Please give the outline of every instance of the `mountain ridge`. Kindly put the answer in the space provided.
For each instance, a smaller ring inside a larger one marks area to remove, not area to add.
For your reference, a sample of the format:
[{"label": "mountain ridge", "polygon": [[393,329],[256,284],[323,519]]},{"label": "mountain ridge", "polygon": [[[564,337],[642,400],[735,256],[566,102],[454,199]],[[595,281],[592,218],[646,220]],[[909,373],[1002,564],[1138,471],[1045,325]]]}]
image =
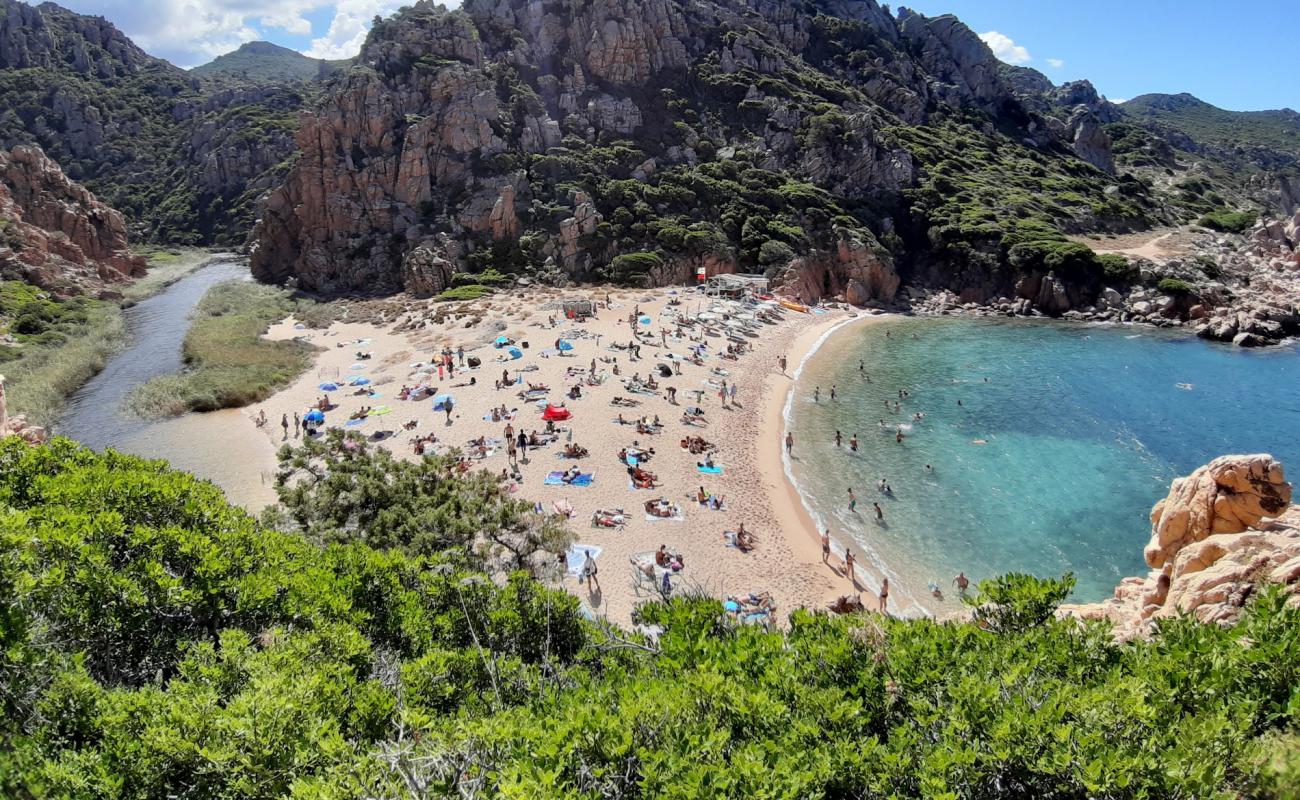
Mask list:
[{"label": "mountain ridge", "polygon": [[312,81],[324,78],[332,72],[345,68],[351,63],[351,59],[329,60],[311,58],[297,51],[266,41],[253,41],[243,43],[236,49],[218,56],[211,61],[188,70],[189,74],[205,77],[218,77],[247,80],[259,83],[271,83],[287,81]]}]

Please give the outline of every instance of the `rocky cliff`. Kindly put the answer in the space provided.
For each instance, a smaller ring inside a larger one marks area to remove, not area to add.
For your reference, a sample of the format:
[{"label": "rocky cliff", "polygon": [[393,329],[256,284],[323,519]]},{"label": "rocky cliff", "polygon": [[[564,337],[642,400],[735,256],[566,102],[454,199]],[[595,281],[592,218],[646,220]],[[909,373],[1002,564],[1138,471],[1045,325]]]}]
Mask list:
[{"label": "rocky cliff", "polygon": [[66,177],[58,166],[35,146],[20,146],[7,153],[0,150],[0,278],[25,281],[60,295],[101,292],[110,285],[144,274],[145,261],[128,252],[126,225],[120,213],[98,201],[91,192]]},{"label": "rocky cliff", "polygon": [[[930,18],[902,9],[896,19],[872,0],[849,2],[606,0],[600,2],[472,0],[455,12],[422,1],[373,28],[354,69],[332,81],[321,103],[304,115],[296,139],[301,154],[285,182],[272,192],[251,240],[253,272],[264,281],[289,280],[318,291],[439,291],[453,272],[528,271],[561,280],[679,281],[696,268],[765,272],[803,298],[846,297],[858,302],[892,302],[909,246],[928,249],[927,219],[912,217],[909,190],[952,150],[932,152],[904,132],[944,120],[987,145],[1102,178],[1104,138],[1090,122],[1049,124],[1026,109],[980,38],[953,16]],[[1040,134],[1031,145],[1000,134],[992,122]],[[959,114],[973,114],[977,124],[954,121]],[[1108,208],[1098,186],[1096,208]]]},{"label": "rocky cliff", "polygon": [[1126,578],[1116,589],[1113,597],[1101,603],[1061,607],[1063,613],[1086,619],[1108,619],[1121,639],[1149,633],[1159,620],[1187,613],[1204,622],[1226,623],[1236,619],[1247,601],[1267,583],[1283,584],[1292,604],[1300,604],[1300,506],[1292,506],[1292,485],[1285,481],[1283,466],[1268,455],[1224,456],[1173,482],[1169,495],[1154,506],[1151,513],[1152,536],[1143,553],[1152,571],[1145,577]]}]

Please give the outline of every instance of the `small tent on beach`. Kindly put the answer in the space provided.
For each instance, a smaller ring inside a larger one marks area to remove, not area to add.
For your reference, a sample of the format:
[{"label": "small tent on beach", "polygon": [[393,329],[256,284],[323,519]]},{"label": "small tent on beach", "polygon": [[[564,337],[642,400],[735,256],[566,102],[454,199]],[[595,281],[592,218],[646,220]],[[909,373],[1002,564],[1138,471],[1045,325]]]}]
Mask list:
[{"label": "small tent on beach", "polygon": [[548,404],[543,412],[542,419],[545,421],[561,421],[570,419],[572,415],[570,411],[563,406],[557,406]]}]

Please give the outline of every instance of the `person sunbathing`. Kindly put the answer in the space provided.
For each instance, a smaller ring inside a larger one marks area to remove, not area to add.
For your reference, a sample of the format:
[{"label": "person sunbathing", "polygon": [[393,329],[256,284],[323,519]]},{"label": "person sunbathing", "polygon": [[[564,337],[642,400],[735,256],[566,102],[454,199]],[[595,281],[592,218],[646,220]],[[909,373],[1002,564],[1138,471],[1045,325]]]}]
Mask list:
[{"label": "person sunbathing", "polygon": [[579,468],[576,466],[571,466],[563,472],[561,479],[563,483],[570,484],[581,475]]},{"label": "person sunbathing", "polygon": [[528,382],[528,389],[530,392],[543,391],[548,391],[549,387],[544,384],[533,384],[532,382]]},{"label": "person sunbathing", "polygon": [[668,551],[666,544],[661,544],[661,547],[655,552],[655,564],[662,568],[668,568],[671,563],[671,556]]},{"label": "person sunbathing", "polygon": [[671,518],[676,516],[676,508],[665,499],[661,498],[648,501],[644,504],[647,513],[660,518]]},{"label": "person sunbathing", "polygon": [[754,538],[752,533],[746,530],[742,521],[736,532],[736,547],[743,552],[750,552],[754,547]]},{"label": "person sunbathing", "polygon": [[411,389],[407,386],[403,385],[400,390],[398,396],[398,400],[407,400],[411,393]]},{"label": "person sunbathing", "polygon": [[580,385],[574,385],[567,394],[570,399],[580,399],[582,395]]},{"label": "person sunbathing", "polygon": [[707,424],[707,422],[702,415],[697,414],[693,414],[689,412],[684,412],[681,418],[681,422],[684,424],[693,425],[700,425]]},{"label": "person sunbathing", "polygon": [[589,452],[586,448],[574,443],[566,444],[564,451],[564,456],[568,458],[576,459],[588,457]]},{"label": "person sunbathing", "polygon": [[715,464],[712,458],[711,454],[705,456],[705,460],[702,462],[697,462],[697,467],[703,467],[701,468],[711,469],[715,468]]}]

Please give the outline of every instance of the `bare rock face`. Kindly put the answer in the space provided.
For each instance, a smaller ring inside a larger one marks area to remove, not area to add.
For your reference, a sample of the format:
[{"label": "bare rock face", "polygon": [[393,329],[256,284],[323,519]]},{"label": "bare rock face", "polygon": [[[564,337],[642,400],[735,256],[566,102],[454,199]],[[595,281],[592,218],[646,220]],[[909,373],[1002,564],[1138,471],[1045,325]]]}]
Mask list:
[{"label": "bare rock face", "polygon": [[772,282],[773,291],[791,296],[805,303],[815,303],[824,299],[839,298],[856,305],[865,305],[873,301],[886,305],[892,303],[899,288],[900,280],[889,254],[873,241],[869,242],[847,230],[841,229],[837,250],[832,253],[817,252],[795,259],[780,271]]},{"label": "bare rock face", "polygon": [[1071,133],[1070,137],[1073,150],[1082,159],[1108,174],[1115,174],[1115,167],[1111,140],[1102,127],[1101,120],[1087,106],[1079,105],[1073,112],[1067,124]]},{"label": "bare rock face", "polygon": [[1145,551],[1145,559],[1150,566],[1160,568],[1176,556],[1184,547],[1217,533],[1237,533],[1257,526],[1265,517],[1277,517],[1291,504],[1292,486],[1284,480],[1282,465],[1267,455],[1221,457],[1184,478],[1175,479],[1167,497],[1156,504],[1151,511],[1152,538]]},{"label": "bare rock face", "polygon": [[5,277],[23,280],[62,295],[101,291],[107,285],[143,275],[146,262],[128,252],[126,226],[120,213],[100,203],[90,191],[68,179],[57,165],[35,146],[18,146],[8,153],[0,151],[0,271]]},{"label": "bare rock face", "polygon": [[1293,602],[1300,604],[1300,506],[1291,506],[1292,486],[1284,480],[1283,466],[1269,455],[1224,456],[1173,482],[1169,495],[1155,505],[1151,513],[1152,537],[1144,552],[1147,563],[1155,569],[1145,578],[1126,578],[1116,589],[1113,597],[1101,603],[1061,607],[1063,613],[1086,619],[1105,619],[1114,623],[1116,634],[1125,639],[1148,632],[1155,620],[1190,612],[1203,622],[1232,622],[1262,583],[1279,583],[1287,586]]}]

